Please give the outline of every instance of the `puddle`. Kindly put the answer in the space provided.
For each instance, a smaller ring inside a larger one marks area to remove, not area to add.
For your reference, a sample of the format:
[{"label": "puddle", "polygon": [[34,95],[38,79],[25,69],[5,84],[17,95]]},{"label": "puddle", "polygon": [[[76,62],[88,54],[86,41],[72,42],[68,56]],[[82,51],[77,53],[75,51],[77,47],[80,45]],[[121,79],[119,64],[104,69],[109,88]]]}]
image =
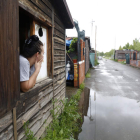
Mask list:
[{"label": "puddle", "polygon": [[101,74],[104,75],[109,75],[111,74],[107,72],[111,70],[101,70]]},{"label": "puddle", "polygon": [[140,138],[140,132],[139,134],[140,128],[140,102],[137,100],[130,99],[125,97],[117,96],[105,96],[101,94],[99,94],[94,91],[87,88],[86,87],[82,96],[81,94],[80,104],[83,121],[81,125],[81,131],[76,137],[77,140],[139,140]]},{"label": "puddle", "polygon": [[121,76],[117,76],[118,79],[123,79],[125,77]]}]

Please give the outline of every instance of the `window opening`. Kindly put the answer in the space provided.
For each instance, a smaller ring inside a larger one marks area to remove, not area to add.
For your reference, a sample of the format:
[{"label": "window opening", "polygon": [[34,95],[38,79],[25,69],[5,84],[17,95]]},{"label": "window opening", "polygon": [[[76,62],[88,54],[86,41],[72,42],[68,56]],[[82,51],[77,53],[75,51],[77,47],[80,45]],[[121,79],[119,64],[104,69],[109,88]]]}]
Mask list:
[{"label": "window opening", "polygon": [[42,27],[41,27],[43,32],[43,36],[41,37],[40,38],[39,33],[40,25],[39,24],[35,24],[35,35],[37,35],[44,45],[43,48],[44,46],[44,60],[42,64],[42,66],[38,75],[37,80],[38,81],[43,79],[47,77],[47,29]]}]

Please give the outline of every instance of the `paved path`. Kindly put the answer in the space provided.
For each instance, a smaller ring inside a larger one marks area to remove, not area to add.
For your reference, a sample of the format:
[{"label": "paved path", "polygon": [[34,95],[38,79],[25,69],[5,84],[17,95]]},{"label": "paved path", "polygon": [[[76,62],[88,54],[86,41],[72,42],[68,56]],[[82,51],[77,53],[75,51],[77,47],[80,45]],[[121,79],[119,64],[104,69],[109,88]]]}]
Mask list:
[{"label": "paved path", "polygon": [[92,69],[91,72],[91,78],[86,79],[86,85],[90,90],[89,102],[89,106],[87,116],[84,117],[84,121],[82,127],[82,131],[79,135],[79,139],[82,140],[140,140],[140,84],[140,69],[135,68],[128,66],[109,60],[108,60],[102,59],[104,60],[100,60],[100,65],[96,67],[96,69]]}]

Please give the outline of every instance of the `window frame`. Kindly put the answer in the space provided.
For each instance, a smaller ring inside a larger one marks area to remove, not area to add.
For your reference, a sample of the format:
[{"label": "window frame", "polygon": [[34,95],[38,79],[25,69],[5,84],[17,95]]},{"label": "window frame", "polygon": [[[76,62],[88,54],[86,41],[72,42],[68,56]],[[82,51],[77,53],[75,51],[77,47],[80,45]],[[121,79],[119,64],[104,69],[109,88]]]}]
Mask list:
[{"label": "window frame", "polygon": [[[47,32],[46,37],[47,42],[46,40],[47,43],[46,46],[47,44],[46,48],[47,47],[46,49],[47,51],[46,55],[47,63],[48,66],[48,44],[49,46],[48,40],[49,42],[48,36],[49,36],[48,32],[48,28],[49,27],[45,26],[39,22],[35,20],[34,19],[31,23],[30,28],[30,36],[33,35],[35,35],[35,24],[40,25],[42,25],[40,26],[46,29],[46,34]],[[47,76],[36,81],[36,83],[38,83],[44,80],[49,78],[48,75],[48,67],[46,68],[47,72]]]},{"label": "window frame", "polygon": [[[21,90],[20,93],[20,97],[22,94],[31,93],[31,94],[34,93],[36,91],[38,94],[38,89],[37,91],[38,87],[40,89],[44,87],[45,85],[45,87],[53,80],[52,76],[53,78],[53,46],[52,48],[53,44],[53,40],[52,27],[53,29],[52,25],[45,21],[43,21],[38,18],[37,18],[28,11],[27,11],[21,6],[19,6],[22,11],[25,12],[26,15],[30,17],[30,36],[35,34],[35,24],[37,24],[42,25],[40,26],[46,29],[47,29],[47,77],[41,79],[37,81],[36,82],[35,86],[28,91],[24,93]],[[20,75],[20,72],[19,73]],[[20,81],[19,82],[20,84]]]}]

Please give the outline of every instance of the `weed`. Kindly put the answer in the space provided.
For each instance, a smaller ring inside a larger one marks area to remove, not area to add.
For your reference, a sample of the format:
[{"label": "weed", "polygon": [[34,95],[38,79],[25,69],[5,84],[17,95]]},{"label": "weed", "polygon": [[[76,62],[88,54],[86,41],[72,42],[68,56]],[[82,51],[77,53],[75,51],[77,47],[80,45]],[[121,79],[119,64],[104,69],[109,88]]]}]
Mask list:
[{"label": "weed", "polygon": [[99,63],[97,59],[95,59],[95,66],[99,65]]},{"label": "weed", "polygon": [[85,76],[86,78],[90,78],[91,77],[90,70],[91,69],[89,69]]},{"label": "weed", "polygon": [[126,64],[126,61],[120,61],[122,62],[118,62],[122,64]]},{"label": "weed", "polygon": [[[61,100],[61,102],[64,108],[62,113],[59,116],[59,110],[63,107],[56,106],[51,112],[53,118],[52,122],[46,129],[46,133],[47,133],[45,137],[40,140],[75,140],[74,138],[74,134],[78,132],[80,127],[79,120],[82,121],[81,114],[79,112],[78,105],[78,101],[79,103],[81,93],[83,90],[85,86],[85,85],[83,82],[80,86],[80,89],[78,89],[77,93],[72,96],[69,101],[68,101],[67,97],[65,100]],[[32,133],[30,129],[29,131],[28,125],[25,125],[24,130],[25,130],[25,134],[27,139],[25,140],[35,140],[37,139],[33,137],[33,131]],[[51,102],[53,103],[53,105],[58,101],[56,100]]]},{"label": "weed", "polygon": [[29,122],[25,122],[27,123],[24,123],[23,127],[25,132],[26,140],[37,140],[34,136],[32,131],[28,128]]}]

